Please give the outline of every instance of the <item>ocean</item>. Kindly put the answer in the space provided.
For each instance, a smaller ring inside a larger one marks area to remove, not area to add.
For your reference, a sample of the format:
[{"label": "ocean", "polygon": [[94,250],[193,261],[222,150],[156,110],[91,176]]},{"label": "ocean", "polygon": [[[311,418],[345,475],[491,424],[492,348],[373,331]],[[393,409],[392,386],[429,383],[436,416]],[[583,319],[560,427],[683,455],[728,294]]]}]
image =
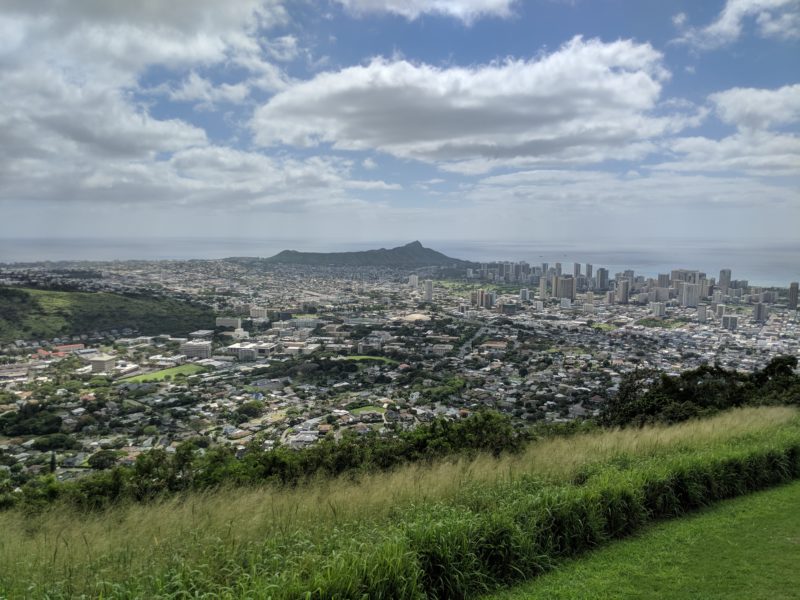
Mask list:
[{"label": "ocean", "polygon": [[[720,268],[731,268],[733,279],[747,279],[754,285],[787,287],[790,281],[800,281],[800,243],[766,244],[756,245],[721,243],[702,244],[674,241],[636,245],[593,245],[586,243],[560,244],[528,242],[500,242],[426,239],[422,241],[424,245],[456,258],[484,262],[496,260],[517,261],[524,260],[532,264],[561,262],[565,273],[572,272],[572,262],[592,263],[595,271],[600,267],[608,268],[612,274],[631,268],[638,274],[652,276],[678,268],[697,269],[718,278]],[[350,251],[402,245],[412,240],[367,242],[333,242],[297,239],[217,238],[168,238],[58,239],[0,239],[0,263],[56,261],[77,261],[215,259],[236,256],[254,256],[267,257],[286,249],[323,252]]]}]

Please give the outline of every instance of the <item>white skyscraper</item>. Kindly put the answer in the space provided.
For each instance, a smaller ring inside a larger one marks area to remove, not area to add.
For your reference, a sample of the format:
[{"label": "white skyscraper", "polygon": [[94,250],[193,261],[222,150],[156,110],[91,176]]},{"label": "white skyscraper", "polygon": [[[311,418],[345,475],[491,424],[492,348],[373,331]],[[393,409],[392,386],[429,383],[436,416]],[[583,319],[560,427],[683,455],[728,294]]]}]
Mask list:
[{"label": "white skyscraper", "polygon": [[616,295],[616,302],[620,304],[628,304],[630,285],[630,281],[627,279],[623,279],[617,282]]},{"label": "white skyscraper", "polygon": [[708,306],[704,304],[700,304],[697,308],[697,316],[698,322],[703,323],[707,322],[707,310]]},{"label": "white skyscraper", "polygon": [[666,304],[662,302],[656,302],[651,304],[652,313],[654,317],[664,317],[666,314]]},{"label": "white skyscraper", "polygon": [[418,275],[414,274],[411,274],[408,279],[408,283],[409,287],[415,289],[418,287],[419,283],[419,279]]},{"label": "white skyscraper", "polygon": [[681,307],[697,307],[700,297],[700,285],[698,284],[681,282],[679,295]]},{"label": "white skyscraper", "polygon": [[433,302],[433,280],[425,280],[425,289],[424,298],[425,302]]}]

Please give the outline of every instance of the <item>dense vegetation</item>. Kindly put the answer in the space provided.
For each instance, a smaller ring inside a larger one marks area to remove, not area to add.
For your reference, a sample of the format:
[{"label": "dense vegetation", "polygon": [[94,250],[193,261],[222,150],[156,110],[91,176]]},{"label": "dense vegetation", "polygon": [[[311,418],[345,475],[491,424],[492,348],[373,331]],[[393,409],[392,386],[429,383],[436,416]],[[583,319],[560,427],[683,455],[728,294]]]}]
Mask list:
[{"label": "dense vegetation", "polygon": [[174,299],[139,296],[127,296],[102,292],[95,293],[6,287],[0,287],[0,342],[10,342],[20,339],[45,339],[129,328],[145,335],[162,334],[185,334],[196,329],[213,328],[214,324],[213,312],[209,308]]},{"label": "dense vegetation", "polygon": [[798,363],[797,358],[789,356],[776,357],[763,369],[750,373],[729,370],[716,366],[705,366],[685,372],[677,376],[671,376],[652,369],[640,369],[623,378],[618,393],[607,402],[601,420],[603,424],[611,426],[640,425],[645,423],[662,422],[673,423],[696,417],[708,416],[719,411],[746,405],[766,405],[789,404],[800,405],[800,376],[794,372]]},{"label": "dense vegetation", "polygon": [[239,489],[181,496],[154,503],[116,506],[113,511],[77,515],[67,506],[32,517],[12,510],[0,514],[0,596],[65,598],[81,596],[127,598],[221,597],[232,598],[466,598],[539,574],[563,560],[638,530],[651,520],[676,516],[720,500],[800,477],[800,421],[794,408],[773,407],[730,411],[710,419],[673,426],[598,432],[538,440],[517,454],[401,467],[388,473],[365,476],[354,482],[327,478],[294,488]]},{"label": "dense vegetation", "polygon": [[[442,419],[390,437],[381,437],[374,433],[363,436],[351,434],[337,442],[329,437],[312,446],[296,450],[283,446],[267,451],[254,444],[239,458],[231,447],[218,446],[205,450],[205,443],[185,442],[172,455],[159,448],[141,454],[132,467],[120,466],[71,482],[62,483],[49,476],[30,481],[16,495],[0,485],[0,507],[22,506],[27,509],[37,509],[59,499],[82,508],[98,509],[123,500],[150,500],[158,496],[188,490],[202,490],[224,486],[236,486],[272,483],[287,485],[317,477],[327,477],[384,470],[406,463],[431,460],[451,455],[483,451],[494,455],[519,451],[527,439],[525,434],[515,430],[508,418],[492,412],[481,412],[462,420],[453,422]],[[26,431],[48,418],[46,411],[30,409],[25,412],[8,415],[0,421],[6,433]],[[55,433],[60,423],[60,418],[53,427],[35,433]]]}]

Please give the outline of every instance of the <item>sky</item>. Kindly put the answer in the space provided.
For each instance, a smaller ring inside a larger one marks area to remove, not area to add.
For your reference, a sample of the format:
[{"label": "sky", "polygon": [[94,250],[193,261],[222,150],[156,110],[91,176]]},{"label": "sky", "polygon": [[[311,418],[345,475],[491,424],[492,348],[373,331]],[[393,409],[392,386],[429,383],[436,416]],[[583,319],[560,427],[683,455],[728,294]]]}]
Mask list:
[{"label": "sky", "polygon": [[657,247],[727,243],[743,247],[799,241],[800,216],[800,0],[205,0],[3,0],[0,4],[0,238],[252,238],[293,241],[295,249],[396,240],[497,242]]}]

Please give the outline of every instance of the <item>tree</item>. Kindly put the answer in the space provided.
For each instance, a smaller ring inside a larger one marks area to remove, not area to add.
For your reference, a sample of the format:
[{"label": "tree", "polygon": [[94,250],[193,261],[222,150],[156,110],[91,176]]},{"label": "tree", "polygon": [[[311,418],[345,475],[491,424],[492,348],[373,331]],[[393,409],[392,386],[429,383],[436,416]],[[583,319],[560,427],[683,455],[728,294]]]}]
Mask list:
[{"label": "tree", "polygon": [[89,457],[88,462],[89,466],[97,470],[109,469],[115,465],[117,461],[117,456],[115,452],[110,450],[101,450]]}]

